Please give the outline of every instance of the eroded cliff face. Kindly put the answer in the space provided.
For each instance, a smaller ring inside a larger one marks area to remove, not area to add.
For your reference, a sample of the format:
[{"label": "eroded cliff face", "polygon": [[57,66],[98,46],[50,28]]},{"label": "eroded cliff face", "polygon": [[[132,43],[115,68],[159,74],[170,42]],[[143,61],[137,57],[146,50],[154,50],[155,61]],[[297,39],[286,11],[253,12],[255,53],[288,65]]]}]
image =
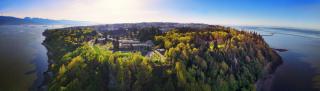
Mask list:
[{"label": "eroded cliff face", "polygon": [[[281,57],[275,51],[270,48],[260,35],[253,32],[249,32],[239,31],[235,29],[219,26],[214,26],[200,29],[188,28],[177,28],[166,32],[162,34],[156,34],[151,41],[155,44],[150,52],[155,52],[154,55],[144,56],[137,51],[125,52],[113,51],[111,45],[112,41],[106,41],[106,44],[96,44],[91,41],[99,37],[97,32],[85,27],[79,28],[71,28],[48,30],[44,33],[46,37],[44,44],[48,50],[48,54],[50,62],[49,69],[52,74],[50,78],[46,83],[48,84],[48,89],[53,91],[60,90],[139,90],[204,90],[208,91],[213,90],[223,91],[262,90],[266,88],[264,84],[268,83],[266,79],[270,77],[278,65],[282,64]],[[140,33],[135,31],[127,33],[129,35],[116,36],[122,38],[133,38]],[[154,34],[151,30],[144,34]],[[165,50],[159,52],[158,49]]]}]

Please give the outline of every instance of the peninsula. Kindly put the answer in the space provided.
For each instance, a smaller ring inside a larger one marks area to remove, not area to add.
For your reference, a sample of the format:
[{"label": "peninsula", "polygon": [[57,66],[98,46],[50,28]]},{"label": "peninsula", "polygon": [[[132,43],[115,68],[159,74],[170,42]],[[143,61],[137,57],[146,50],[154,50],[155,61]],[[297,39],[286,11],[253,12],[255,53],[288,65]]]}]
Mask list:
[{"label": "peninsula", "polygon": [[130,90],[137,91],[182,91],[186,90],[197,91],[252,91],[257,89],[257,81],[261,82],[265,76],[272,73],[282,62],[281,58],[264,40],[261,35],[254,32],[250,32],[240,31],[233,28],[216,25],[212,25],[193,23],[170,23],[155,22],[151,23],[134,23],[112,24],[89,26],[85,26],[46,30],[43,34],[46,38],[43,44],[48,49],[49,69],[46,73],[46,80],[43,87],[47,87],[48,91],[103,91],[107,90],[126,91]]}]

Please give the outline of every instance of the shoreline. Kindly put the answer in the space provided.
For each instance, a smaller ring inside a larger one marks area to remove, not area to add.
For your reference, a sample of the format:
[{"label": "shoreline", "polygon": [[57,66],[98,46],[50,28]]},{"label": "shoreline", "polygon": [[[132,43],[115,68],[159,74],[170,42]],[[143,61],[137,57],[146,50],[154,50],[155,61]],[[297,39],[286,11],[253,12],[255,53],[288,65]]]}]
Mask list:
[{"label": "shoreline", "polygon": [[258,80],[257,80],[255,84],[256,88],[257,91],[271,91],[271,87],[273,80],[274,76],[274,72],[276,71],[278,67],[282,65],[283,63],[281,56],[278,54],[277,53],[278,59],[273,61],[269,63],[265,66],[262,74],[263,74],[261,78]]},{"label": "shoreline", "polygon": [[274,50],[280,52],[284,52],[288,51],[288,49],[284,49],[276,48],[271,48]]},{"label": "shoreline", "polygon": [[49,67],[52,63],[53,65],[53,61],[49,59],[49,56],[53,54],[49,51],[47,45],[48,47],[48,45],[44,43],[44,40],[41,44],[47,49],[47,53],[46,54],[48,58],[47,63],[48,61],[48,67],[47,71],[43,72],[42,76],[43,74],[43,82],[41,82],[41,83],[38,87],[34,88],[37,90],[35,91],[47,91],[48,89],[48,83],[51,79],[53,77],[53,73],[50,71]]},{"label": "shoreline", "polygon": [[[263,72],[258,72],[262,74],[262,76],[260,77],[258,77],[257,81],[251,83],[251,84],[255,84],[256,90],[259,91],[265,91],[265,89],[269,89],[266,87],[270,86],[267,84],[270,83],[270,80],[267,79],[271,79],[273,76],[273,74],[278,66],[282,64],[282,62],[281,58],[274,48],[266,47],[271,50],[273,51],[268,51],[269,54],[276,53],[275,58],[272,58],[273,60],[266,59],[264,63],[265,64],[263,69],[262,70],[262,71]],[[45,78],[45,79],[41,86],[39,86],[39,90],[43,90],[48,89],[49,82],[53,79],[53,73],[54,72],[50,71],[50,67],[46,72],[43,73]],[[44,40],[43,44],[47,49],[48,50],[47,55],[48,57],[53,56],[53,53],[49,51],[50,49],[50,47]],[[48,62],[49,66],[52,64],[54,64],[54,60],[52,59],[50,60],[49,58]],[[261,69],[259,69],[260,71],[261,71]]]}]

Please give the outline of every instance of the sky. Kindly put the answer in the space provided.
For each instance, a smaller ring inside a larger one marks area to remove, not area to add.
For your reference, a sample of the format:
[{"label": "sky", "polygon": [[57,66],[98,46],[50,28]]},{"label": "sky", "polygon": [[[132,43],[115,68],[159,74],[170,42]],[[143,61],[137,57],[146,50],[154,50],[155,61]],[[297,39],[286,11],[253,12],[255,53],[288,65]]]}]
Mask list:
[{"label": "sky", "polygon": [[59,19],[87,21],[102,23],[122,23],[145,22],[170,22],[193,23],[201,23],[225,25],[235,25],[258,26],[268,26],[291,27],[316,29],[320,30],[320,0],[0,0],[0,14],[7,16],[14,16],[22,18],[25,17],[36,17],[54,19]]}]

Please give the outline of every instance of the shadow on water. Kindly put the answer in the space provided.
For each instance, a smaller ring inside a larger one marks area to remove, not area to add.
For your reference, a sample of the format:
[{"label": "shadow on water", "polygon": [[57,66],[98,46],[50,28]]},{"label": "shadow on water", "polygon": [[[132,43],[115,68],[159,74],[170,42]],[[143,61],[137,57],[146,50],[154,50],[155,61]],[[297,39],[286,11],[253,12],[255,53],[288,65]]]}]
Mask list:
[{"label": "shadow on water", "polygon": [[36,65],[36,70],[35,70],[37,77],[37,79],[36,79],[30,89],[29,87],[29,90],[32,91],[36,91],[40,89],[38,89],[40,85],[41,85],[44,80],[44,76],[43,75],[45,74],[43,74],[46,70],[47,72],[48,67],[48,63],[46,62],[47,58],[46,56],[39,56],[44,54],[39,54],[34,60],[32,63],[32,64]]},{"label": "shadow on water", "polygon": [[0,26],[0,37],[1,35],[0,42],[0,73],[1,71],[0,80],[0,91],[29,91],[27,90],[35,91],[34,87],[35,88],[41,84],[43,80],[43,72],[47,71],[48,66],[47,59],[47,52],[46,48],[42,44],[43,39],[44,41],[44,36],[41,35],[43,31],[48,28],[55,28],[55,26],[49,27],[44,27],[36,25],[32,26],[10,25],[6,25],[4,26]]},{"label": "shadow on water", "polygon": [[316,69],[312,68],[311,64],[307,63],[308,62],[303,61],[303,58],[307,56],[306,55],[299,53],[292,52],[289,50],[288,52],[280,53],[281,56],[284,62],[277,70],[275,73],[271,87],[271,91],[318,91],[311,86],[313,86],[312,79],[315,74],[315,70]]}]

